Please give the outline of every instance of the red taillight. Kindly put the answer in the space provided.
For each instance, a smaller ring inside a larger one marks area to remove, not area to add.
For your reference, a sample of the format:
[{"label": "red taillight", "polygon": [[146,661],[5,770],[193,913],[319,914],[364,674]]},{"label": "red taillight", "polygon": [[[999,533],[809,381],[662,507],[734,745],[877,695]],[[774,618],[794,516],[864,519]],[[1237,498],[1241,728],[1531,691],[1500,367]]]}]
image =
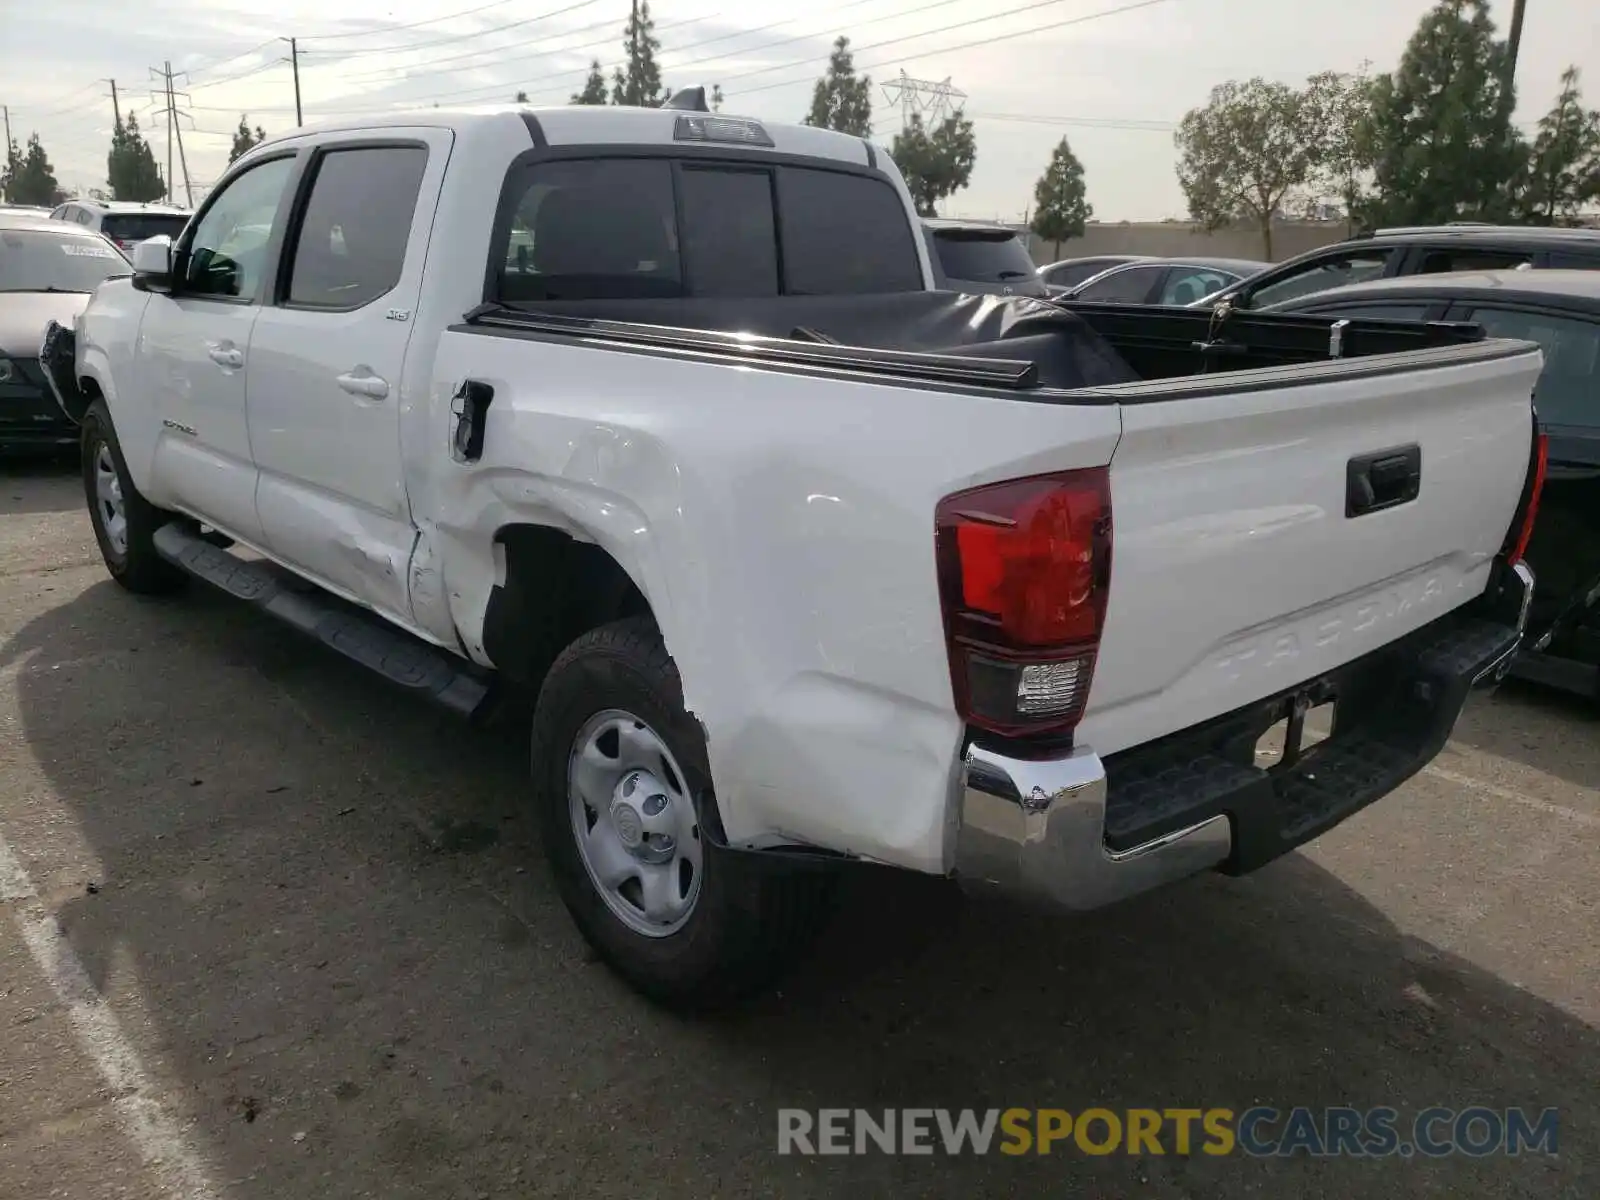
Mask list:
[{"label": "red taillight", "polygon": [[1529,484],[1520,506],[1518,522],[1513,525],[1506,552],[1506,561],[1513,565],[1523,559],[1533,532],[1548,466],[1548,436],[1541,428],[1535,434]]},{"label": "red taillight", "polygon": [[1102,467],[1015,480],[958,493],[942,500],[936,509],[936,545],[941,593],[956,704],[964,720],[1001,735],[1068,731],[1078,722],[1086,701],[1104,618],[1111,550],[1111,509],[1107,468]]}]

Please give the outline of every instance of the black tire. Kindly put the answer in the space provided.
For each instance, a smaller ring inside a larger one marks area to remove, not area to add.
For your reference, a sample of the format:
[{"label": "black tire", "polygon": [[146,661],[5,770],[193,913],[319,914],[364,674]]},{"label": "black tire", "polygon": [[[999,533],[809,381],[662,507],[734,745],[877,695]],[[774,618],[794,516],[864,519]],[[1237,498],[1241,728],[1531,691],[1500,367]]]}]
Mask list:
[{"label": "black tire", "polygon": [[711,839],[704,840],[701,891],[686,924],[666,937],[648,937],[629,928],[609,909],[580,858],[569,807],[568,762],[577,734],[591,717],[605,709],[622,709],[645,721],[666,744],[685,775],[702,825],[710,807],[710,777],[704,737],[697,721],[684,710],[679,675],[652,620],[633,617],[600,627],[579,638],[557,657],[543,684],[533,717],[532,758],[534,794],[546,852],[562,897],[583,935],[610,967],[648,997],[675,1008],[711,1008],[737,1001],[773,978],[812,938],[827,918],[834,876],[721,848]]},{"label": "black tire", "polygon": [[[86,500],[95,536],[107,568],[113,579],[126,589],[139,594],[166,594],[180,589],[186,581],[185,573],[158,555],[152,540],[156,530],[176,516],[150,504],[134,486],[104,400],[99,398],[91,404],[80,426],[81,468]],[[100,502],[97,487],[97,466],[102,448],[108,453],[120,484],[126,529],[125,548],[117,548],[107,530],[107,512]]]}]

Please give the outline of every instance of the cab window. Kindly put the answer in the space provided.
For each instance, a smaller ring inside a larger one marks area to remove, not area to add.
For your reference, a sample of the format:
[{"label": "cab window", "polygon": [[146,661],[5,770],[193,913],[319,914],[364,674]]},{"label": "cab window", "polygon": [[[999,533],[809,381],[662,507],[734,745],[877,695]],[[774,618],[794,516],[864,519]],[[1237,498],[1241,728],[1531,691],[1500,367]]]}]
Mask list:
[{"label": "cab window", "polygon": [[293,157],[281,157],[257,164],[228,182],[200,219],[186,245],[180,269],[182,294],[220,299],[254,299],[258,292],[264,269],[268,239],[293,167]]}]

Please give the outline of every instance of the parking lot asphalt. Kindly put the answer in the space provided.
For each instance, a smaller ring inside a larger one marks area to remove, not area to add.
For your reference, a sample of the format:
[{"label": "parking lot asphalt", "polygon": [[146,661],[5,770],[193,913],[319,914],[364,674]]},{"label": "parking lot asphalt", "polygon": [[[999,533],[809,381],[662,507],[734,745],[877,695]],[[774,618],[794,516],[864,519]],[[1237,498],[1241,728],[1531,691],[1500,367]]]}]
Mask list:
[{"label": "parking lot asphalt", "polygon": [[[1414,781],[1309,847],[1245,879],[1205,878],[1095,915],[1054,919],[967,900],[945,882],[866,870],[850,877],[837,922],[783,984],[737,1013],[686,1020],[651,1008],[589,955],[555,896],[523,806],[525,743],[508,730],[471,730],[204,587],[159,602],[126,595],[104,574],[70,469],[0,467],[0,1198],[347,1197],[1081,1196],[1086,1197],[1574,1197],[1600,1196],[1600,712],[1559,696],[1510,687],[1474,702],[1442,757]],[[1559,1154],[1400,1160],[1111,1155],[778,1157],[779,1108],[1247,1107],[1559,1108]]]}]

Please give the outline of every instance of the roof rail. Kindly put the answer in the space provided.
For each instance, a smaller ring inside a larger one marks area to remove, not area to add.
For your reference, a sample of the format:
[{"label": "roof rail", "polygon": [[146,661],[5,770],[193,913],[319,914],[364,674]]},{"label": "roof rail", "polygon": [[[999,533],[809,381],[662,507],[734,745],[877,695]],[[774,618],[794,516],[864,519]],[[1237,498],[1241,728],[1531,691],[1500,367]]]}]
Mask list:
[{"label": "roof rail", "polygon": [[1495,233],[1535,239],[1600,236],[1600,231],[1579,228],[1498,224],[1483,222],[1456,221],[1443,224],[1377,228],[1371,236],[1470,235],[1476,233]]}]

